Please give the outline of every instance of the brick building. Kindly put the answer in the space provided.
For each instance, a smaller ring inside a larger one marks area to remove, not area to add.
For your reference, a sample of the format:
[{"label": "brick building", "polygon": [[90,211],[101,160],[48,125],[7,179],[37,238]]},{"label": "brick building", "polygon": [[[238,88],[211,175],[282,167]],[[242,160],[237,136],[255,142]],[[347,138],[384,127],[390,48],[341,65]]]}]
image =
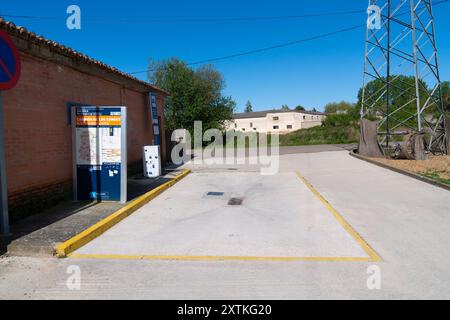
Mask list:
[{"label": "brick building", "polygon": [[[5,146],[10,214],[11,220],[16,220],[25,215],[69,197],[72,191],[72,137],[70,113],[70,106],[75,103],[97,106],[126,106],[128,110],[128,166],[131,174],[142,168],[142,146],[153,144],[154,138],[151,118],[149,93],[157,94],[158,115],[164,129],[163,104],[167,93],[162,90],[64,46],[36,35],[20,27],[0,19],[0,29],[4,30],[10,35],[20,54],[22,69],[21,78],[17,86],[9,91],[3,92]],[[164,130],[161,130],[162,154],[166,154]]]}]

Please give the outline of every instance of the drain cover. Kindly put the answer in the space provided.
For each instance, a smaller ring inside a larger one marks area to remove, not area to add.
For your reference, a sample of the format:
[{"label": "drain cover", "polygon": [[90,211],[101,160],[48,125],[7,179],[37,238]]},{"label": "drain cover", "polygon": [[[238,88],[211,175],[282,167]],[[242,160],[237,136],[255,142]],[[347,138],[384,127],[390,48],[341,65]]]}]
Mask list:
[{"label": "drain cover", "polygon": [[222,197],[226,194],[223,192],[209,192],[208,191],[207,196],[212,197]]},{"label": "drain cover", "polygon": [[239,198],[231,198],[228,203],[228,205],[233,206],[238,206],[242,205],[243,201],[243,199]]}]

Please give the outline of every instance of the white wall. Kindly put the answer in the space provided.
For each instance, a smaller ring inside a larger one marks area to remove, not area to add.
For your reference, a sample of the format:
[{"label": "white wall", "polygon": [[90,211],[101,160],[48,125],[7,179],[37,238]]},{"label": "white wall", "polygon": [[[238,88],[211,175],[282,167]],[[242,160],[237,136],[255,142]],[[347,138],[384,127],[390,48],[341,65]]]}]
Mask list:
[{"label": "white wall", "polygon": [[283,134],[303,129],[312,128],[312,127],[321,126],[326,117],[322,115],[313,115],[294,112],[286,113],[270,113],[264,118],[236,119],[229,123],[227,127],[228,130],[234,130],[244,132],[250,132],[271,133],[271,132]]}]

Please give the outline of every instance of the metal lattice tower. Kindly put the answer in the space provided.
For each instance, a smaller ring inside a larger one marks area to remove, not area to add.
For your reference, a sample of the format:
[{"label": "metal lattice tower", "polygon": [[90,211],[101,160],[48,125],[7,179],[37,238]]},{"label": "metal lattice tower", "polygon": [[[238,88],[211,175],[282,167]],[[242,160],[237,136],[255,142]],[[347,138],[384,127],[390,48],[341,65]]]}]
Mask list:
[{"label": "metal lattice tower", "polygon": [[379,140],[382,146],[388,148],[392,147],[401,135],[407,132],[425,132],[429,141],[428,150],[436,154],[448,154],[448,146],[445,128],[445,117],[439,69],[432,1],[420,0],[369,0],[369,17],[367,30],[364,75],[364,85],[361,98],[362,104],[362,117],[375,118],[379,120]]}]

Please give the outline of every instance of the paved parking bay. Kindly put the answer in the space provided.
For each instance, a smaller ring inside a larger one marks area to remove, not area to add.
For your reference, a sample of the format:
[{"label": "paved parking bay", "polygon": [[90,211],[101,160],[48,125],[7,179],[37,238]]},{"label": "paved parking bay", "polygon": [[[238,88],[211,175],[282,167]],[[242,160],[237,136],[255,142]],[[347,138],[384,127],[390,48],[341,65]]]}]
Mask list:
[{"label": "paved parking bay", "polygon": [[[224,168],[194,170],[193,174],[78,252],[98,254],[177,255],[214,255],[266,257],[335,256],[368,257],[367,252],[342,226],[335,217],[295,174],[298,170],[382,258],[381,262],[361,260],[333,260],[239,261],[231,260],[205,261],[142,259],[116,259],[121,256],[96,259],[49,259],[6,257],[0,258],[0,299],[232,299],[450,299],[450,192],[353,158],[345,151],[317,153],[287,154],[281,156],[280,173],[273,177],[261,177],[255,168],[245,167],[233,172]],[[78,266],[81,271],[81,289],[75,291],[67,289],[68,267]],[[380,290],[370,290],[366,284],[374,267],[379,267],[381,282]],[[224,199],[203,199],[207,191],[229,192]],[[244,198],[241,207],[228,207],[226,201],[231,196]],[[278,187],[266,189],[273,184]]]},{"label": "paved parking bay", "polygon": [[269,260],[297,258],[302,259],[368,259],[368,255],[325,206],[306,186],[295,172],[285,172],[272,176],[263,176],[255,172],[223,171],[219,169],[215,172],[201,173],[193,173],[168,191],[98,238],[76,252],[75,256],[89,255],[94,257],[111,256],[127,257],[140,256],[173,259],[208,259],[216,257],[223,259],[265,259]]}]

